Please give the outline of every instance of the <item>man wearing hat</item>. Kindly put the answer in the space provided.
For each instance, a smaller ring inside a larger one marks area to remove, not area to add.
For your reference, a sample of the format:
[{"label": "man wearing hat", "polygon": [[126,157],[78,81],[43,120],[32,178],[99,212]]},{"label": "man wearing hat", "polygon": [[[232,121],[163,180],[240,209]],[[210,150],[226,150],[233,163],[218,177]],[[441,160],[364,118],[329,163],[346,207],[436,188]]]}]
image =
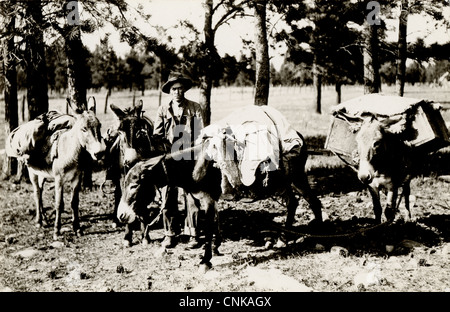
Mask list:
[{"label": "man wearing hat", "polygon": [[[203,110],[199,104],[185,98],[185,92],[192,87],[192,80],[178,73],[174,73],[162,87],[162,91],[167,94],[170,94],[172,99],[169,103],[164,103],[159,106],[155,120],[155,125],[154,134],[164,136],[172,145],[172,152],[190,147],[197,137],[204,125],[203,118]],[[178,199],[178,188],[166,186],[162,192],[163,204],[163,221],[165,233],[165,238],[161,245],[167,248],[173,248],[176,244],[175,236],[177,231]],[[188,206],[184,233],[191,236],[189,247],[193,248],[200,247],[197,230],[198,213],[199,209],[195,205],[194,199],[191,194],[186,194],[185,199]]]}]

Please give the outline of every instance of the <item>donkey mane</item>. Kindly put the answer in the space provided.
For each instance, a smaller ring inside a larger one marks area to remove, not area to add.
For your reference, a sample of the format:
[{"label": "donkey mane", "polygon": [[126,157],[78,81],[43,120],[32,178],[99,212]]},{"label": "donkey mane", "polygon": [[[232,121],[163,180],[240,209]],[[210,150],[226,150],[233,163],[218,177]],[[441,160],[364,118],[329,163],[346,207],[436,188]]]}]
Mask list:
[{"label": "donkey mane", "polygon": [[125,114],[128,114],[126,115],[134,113],[135,109],[134,107],[128,107],[123,110]]}]

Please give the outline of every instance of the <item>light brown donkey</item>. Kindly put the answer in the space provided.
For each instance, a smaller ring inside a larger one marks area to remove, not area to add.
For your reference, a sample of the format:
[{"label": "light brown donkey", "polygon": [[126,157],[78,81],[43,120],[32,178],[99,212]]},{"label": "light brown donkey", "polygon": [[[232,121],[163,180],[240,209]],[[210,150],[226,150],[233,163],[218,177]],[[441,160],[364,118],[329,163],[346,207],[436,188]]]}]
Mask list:
[{"label": "light brown donkey", "polygon": [[63,190],[64,184],[68,183],[71,188],[72,223],[74,232],[78,235],[82,234],[80,227],[78,210],[79,206],[79,194],[81,186],[81,176],[83,169],[90,157],[94,160],[100,159],[104,154],[106,146],[100,132],[101,125],[95,114],[95,99],[91,97],[88,102],[88,107],[81,109],[73,109],[74,116],[60,114],[55,118],[55,112],[49,112],[40,116],[47,126],[43,129],[46,133],[41,133],[39,141],[34,142],[32,147],[28,149],[26,155],[19,155],[26,160],[31,182],[33,186],[36,209],[36,222],[38,226],[42,225],[43,210],[42,191],[46,179],[54,179],[55,187],[55,206],[54,239],[58,239],[60,235],[61,223],[61,214],[64,209]]}]

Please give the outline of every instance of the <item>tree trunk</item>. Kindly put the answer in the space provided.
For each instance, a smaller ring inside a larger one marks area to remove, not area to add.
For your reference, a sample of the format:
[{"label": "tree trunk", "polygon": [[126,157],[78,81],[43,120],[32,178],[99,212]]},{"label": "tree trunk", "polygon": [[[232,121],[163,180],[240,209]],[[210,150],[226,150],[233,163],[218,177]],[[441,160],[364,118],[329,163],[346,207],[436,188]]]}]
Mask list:
[{"label": "tree trunk", "polygon": [[[79,25],[65,25],[65,46],[68,65],[67,73],[68,77],[68,97],[72,105],[74,105],[80,109],[87,106],[87,89],[85,71],[86,60],[82,42],[81,39],[81,31]],[[67,9],[67,2],[65,6]]]},{"label": "tree trunk", "polygon": [[321,97],[322,77],[322,73],[321,73],[319,68],[315,61],[314,60],[313,67],[313,83],[315,99],[315,109],[317,114],[321,114]]},{"label": "tree trunk", "polygon": [[[9,134],[10,132],[18,126],[18,115],[17,82],[17,73],[14,55],[14,36],[12,34],[15,28],[15,17],[12,13],[15,5],[15,1],[11,1],[10,12],[4,12],[8,15],[5,21],[5,25],[2,25],[6,31],[10,36],[2,39],[3,67],[3,74],[5,81],[4,95],[5,105],[5,139]],[[2,178],[8,178],[17,173],[17,159],[9,157],[5,155],[3,161]]]},{"label": "tree trunk", "polygon": [[[199,104],[202,106],[204,114],[204,125],[206,126],[210,124],[211,116],[211,111],[210,104],[211,100],[212,80],[212,74],[211,69],[213,66],[213,64],[207,64],[207,69],[204,74],[204,76],[200,78],[200,91]],[[204,30],[205,42],[205,46],[206,50],[210,53],[217,53],[214,44],[214,39],[215,35],[214,30],[212,27],[213,7],[213,0],[205,0],[204,4],[205,14]],[[215,58],[211,57],[208,59],[211,61]]]},{"label": "tree trunk", "polygon": [[161,88],[163,83],[163,81],[167,81],[165,80],[163,80],[163,63],[161,57],[159,57],[160,61],[160,66],[159,68],[160,70],[158,82],[158,87],[157,89],[159,90],[158,99],[158,108],[161,104],[162,100],[162,92]]},{"label": "tree trunk", "polygon": [[270,69],[267,34],[266,17],[266,6],[267,2],[265,1],[257,1],[255,4],[255,41],[256,63],[255,97],[254,104],[259,106],[268,104],[270,76]]},{"label": "tree trunk", "polygon": [[213,80],[208,77],[204,76],[205,77],[201,77],[200,82],[199,104],[202,106],[204,115],[203,117],[204,119],[204,125],[206,126],[210,124],[211,120],[211,115],[210,102],[212,86],[212,81]]},{"label": "tree trunk", "polygon": [[68,96],[71,104],[81,109],[87,104],[87,89],[83,75],[83,69],[85,61],[83,54],[82,44],[79,29],[74,31],[78,33],[71,38],[66,38],[66,48],[68,67],[67,71],[68,79]]},{"label": "tree trunk", "polygon": [[367,94],[372,93],[376,93],[380,92],[381,86],[380,81],[378,52],[379,50],[379,42],[377,29],[377,25],[370,25],[366,22],[366,30],[365,32],[366,36],[363,56],[364,58],[364,93]]},{"label": "tree trunk", "polygon": [[397,60],[396,88],[397,95],[402,96],[404,95],[405,77],[406,68],[407,48],[407,30],[408,8],[408,0],[401,0],[401,11],[399,19],[399,28]]},{"label": "tree trunk", "polygon": [[108,110],[108,103],[109,97],[111,94],[111,88],[108,88],[108,89],[105,96],[104,112],[104,114],[107,114]]},{"label": "tree trunk", "polygon": [[41,0],[26,1],[27,28],[27,32],[25,36],[26,46],[25,53],[27,80],[27,93],[29,117],[31,120],[43,113],[47,112],[49,108],[48,99],[48,93],[46,63],[42,24],[43,26],[42,5]]},{"label": "tree trunk", "polygon": [[[81,111],[87,108],[87,78],[88,74],[86,68],[86,56],[81,39],[81,32],[80,25],[75,24],[71,25],[67,24],[64,29],[65,46],[68,66],[67,70],[68,90],[68,98],[70,101],[72,108]],[[92,176],[93,160],[89,155],[83,158],[83,173],[82,184],[84,189],[92,189]],[[65,3],[65,8],[68,8],[68,2]]]},{"label": "tree trunk", "polygon": [[342,95],[342,84],[339,80],[338,83],[337,81],[335,85],[336,95],[336,104],[340,104],[342,100],[341,93]]},{"label": "tree trunk", "polygon": [[168,56],[164,56],[168,54],[163,54],[158,56],[159,57],[160,65],[160,72],[158,84],[159,95],[158,100],[158,106],[160,106],[162,102],[162,92],[161,88],[163,84],[163,82],[168,80],[169,74],[168,64],[174,65],[173,64],[173,63],[169,61],[170,57]]}]

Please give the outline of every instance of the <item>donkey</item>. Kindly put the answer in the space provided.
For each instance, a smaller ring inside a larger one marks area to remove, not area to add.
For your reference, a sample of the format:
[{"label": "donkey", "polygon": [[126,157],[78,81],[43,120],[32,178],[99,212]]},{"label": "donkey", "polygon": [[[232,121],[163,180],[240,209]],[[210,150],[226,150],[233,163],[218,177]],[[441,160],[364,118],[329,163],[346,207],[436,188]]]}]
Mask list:
[{"label": "donkey", "polygon": [[298,203],[295,193],[301,195],[307,202],[314,215],[314,222],[319,226],[322,222],[322,204],[309,184],[305,167],[308,155],[307,146],[303,137],[299,132],[292,128],[284,116],[272,107],[245,107],[239,111],[229,116],[226,123],[211,125],[203,129],[203,134],[196,143],[202,140],[206,153],[201,154],[194,169],[194,180],[201,181],[207,172],[205,169],[212,165],[217,166],[221,169],[222,177],[222,190],[224,194],[248,197],[254,200],[276,195],[283,197],[287,207],[286,227],[290,227],[294,223],[295,213]]},{"label": "donkey", "polygon": [[398,124],[403,121],[396,118],[391,118],[379,119],[371,114],[360,121],[356,136],[357,148],[356,161],[359,165],[357,171],[358,178],[363,184],[367,186],[372,198],[376,223],[381,223],[382,213],[382,207],[379,194],[381,189],[387,190],[387,203],[384,213],[387,220],[392,220],[395,216],[398,206],[397,200],[399,188],[402,188],[402,192],[405,202],[405,206],[407,213],[406,219],[409,220],[411,216],[409,197],[410,195],[410,183],[413,177],[417,175],[420,168],[420,164],[424,164],[425,153],[408,145],[403,138],[402,133],[399,133]]},{"label": "donkey", "polygon": [[[215,253],[220,244],[220,236],[218,224],[216,203],[219,199],[221,192],[221,175],[220,170],[212,166],[208,168],[208,172],[201,181],[195,181],[192,174],[197,161],[195,159],[197,155],[203,153],[202,146],[197,146],[177,152],[158,156],[138,162],[130,169],[125,178],[123,186],[123,191],[118,208],[117,215],[118,219],[124,223],[132,223],[137,219],[148,225],[149,217],[145,209],[155,195],[155,188],[169,185],[183,188],[187,192],[191,193],[198,202],[201,210],[205,211],[204,224],[204,233],[205,237],[204,254],[200,263],[202,268],[206,269],[211,266],[210,261],[212,257],[212,241],[214,233],[219,240],[215,241]],[[194,159],[190,158],[193,152]]]},{"label": "donkey", "polygon": [[118,136],[116,136],[117,143],[121,143],[116,147],[120,147],[120,163],[121,169],[125,168],[129,168],[137,161],[143,158],[149,158],[155,149],[151,141],[151,137],[153,133],[154,126],[152,121],[143,115],[143,102],[141,99],[137,105],[123,110],[113,104],[109,105],[111,109],[118,118],[120,123],[117,130],[118,132]]},{"label": "donkey", "polygon": [[[122,196],[118,207],[117,216],[120,221],[126,223],[131,223],[138,219],[145,223],[147,216],[143,210],[154,195],[155,186],[160,187],[167,185],[182,187],[188,192],[192,194],[199,204],[201,209],[205,211],[204,227],[205,241],[204,254],[200,263],[201,267],[206,269],[211,266],[212,250],[212,237],[217,232],[219,239],[213,251],[218,253],[217,246],[220,242],[220,236],[217,215],[216,203],[224,191],[224,179],[230,178],[229,182],[233,187],[240,189],[241,185],[231,177],[239,177],[239,172],[234,166],[236,158],[221,154],[222,151],[230,151],[224,145],[232,142],[228,140],[221,141],[225,144],[216,149],[216,153],[221,155],[215,159],[228,160],[220,162],[216,166],[208,155],[210,148],[211,140],[203,140],[192,148],[169,154],[159,156],[146,160],[138,162],[127,174],[124,181]],[[270,185],[263,186],[263,176],[258,176],[252,189],[259,198],[280,192],[288,202],[288,216],[286,222],[286,227],[293,224],[297,202],[291,187],[303,195],[310,204],[318,224],[322,223],[321,202],[314,194],[309,186],[304,167],[307,157],[306,146],[302,146],[298,151],[285,156],[283,160],[283,170],[276,171],[270,179]],[[194,159],[182,160],[190,156],[193,151]]]},{"label": "donkey", "polygon": [[44,184],[47,179],[54,179],[55,199],[55,208],[56,214],[54,224],[54,239],[56,240],[60,237],[61,221],[61,214],[64,209],[63,192],[64,183],[69,183],[71,190],[72,223],[73,229],[77,236],[82,235],[79,219],[79,194],[81,186],[81,177],[84,164],[89,156],[94,160],[99,160],[103,157],[106,147],[101,135],[101,124],[95,115],[95,98],[89,98],[87,107],[73,109],[69,100],[68,104],[74,112],[74,120],[72,126],[67,128],[58,130],[42,139],[40,142],[36,143],[35,149],[31,151],[27,160],[27,166],[31,183],[32,183],[36,208],[36,222],[38,226],[42,225],[43,208],[42,193]]},{"label": "donkey", "polygon": [[[107,141],[108,148],[107,157],[108,168],[107,171],[107,179],[111,180],[114,187],[114,211],[113,218],[116,225],[120,222],[117,219],[117,209],[122,193],[123,182],[125,175],[132,166],[138,161],[142,159],[147,159],[155,155],[163,154],[169,147],[168,142],[164,142],[161,138],[152,136],[154,127],[152,120],[143,115],[143,102],[141,99],[137,105],[123,110],[113,104],[109,106],[119,120],[119,125],[116,130],[110,131]],[[132,242],[132,226],[127,223],[125,229],[124,246],[130,246]],[[146,230],[143,235],[143,244],[148,243],[148,231]]]}]

